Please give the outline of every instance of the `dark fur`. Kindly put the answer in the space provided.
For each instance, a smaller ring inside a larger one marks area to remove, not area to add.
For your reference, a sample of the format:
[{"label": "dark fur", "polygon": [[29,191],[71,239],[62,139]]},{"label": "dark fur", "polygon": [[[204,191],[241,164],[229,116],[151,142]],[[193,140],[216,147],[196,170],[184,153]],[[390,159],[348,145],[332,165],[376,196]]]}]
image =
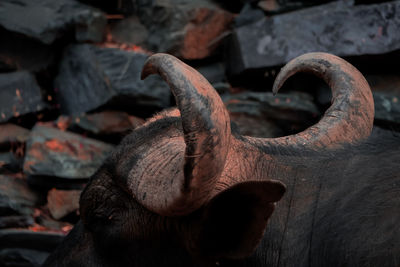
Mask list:
[{"label": "dark fur", "polygon": [[[377,128],[366,143],[333,153],[317,154],[308,151],[303,154],[295,151],[260,148],[263,152],[273,155],[275,161],[287,169],[268,170],[269,175],[286,183],[289,189],[283,200],[278,203],[263,238],[254,254],[246,259],[226,259],[218,251],[222,246],[234,251],[246,238],[248,221],[256,217],[258,201],[247,194],[227,193],[211,210],[205,207],[187,216],[173,218],[163,217],[146,210],[122,187],[132,165],[141,155],[134,150],[137,144],[154,141],[161,137],[181,132],[180,119],[175,117],[166,117],[146,125],[128,135],[92,178],[81,196],[81,220],[55,252],[48,259],[45,266],[327,266],[400,266],[400,177],[399,173],[400,153],[400,136]],[[218,239],[219,232],[225,233]],[[236,138],[242,138],[235,132]],[[211,216],[215,221],[206,217]]]}]

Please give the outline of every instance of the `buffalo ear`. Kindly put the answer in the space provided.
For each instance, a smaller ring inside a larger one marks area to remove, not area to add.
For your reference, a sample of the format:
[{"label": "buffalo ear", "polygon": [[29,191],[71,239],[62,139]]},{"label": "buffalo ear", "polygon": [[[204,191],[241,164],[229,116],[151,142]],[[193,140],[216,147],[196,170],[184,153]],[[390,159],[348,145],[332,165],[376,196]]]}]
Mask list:
[{"label": "buffalo ear", "polygon": [[249,256],[254,252],[258,244],[262,239],[268,220],[272,213],[275,206],[274,202],[279,201],[283,195],[286,189],[285,185],[278,181],[268,180],[270,181],[254,181],[244,182],[233,186],[217,195],[204,207],[197,245],[198,252],[208,257],[237,259]]}]

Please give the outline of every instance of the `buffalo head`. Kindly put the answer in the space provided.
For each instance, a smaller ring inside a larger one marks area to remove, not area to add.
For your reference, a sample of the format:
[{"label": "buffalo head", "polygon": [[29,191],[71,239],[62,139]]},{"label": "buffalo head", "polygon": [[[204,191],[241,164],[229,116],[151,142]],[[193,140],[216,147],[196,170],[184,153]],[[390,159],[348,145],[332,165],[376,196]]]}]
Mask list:
[{"label": "buffalo head", "polygon": [[164,54],[155,54],[148,59],[142,71],[142,79],[152,74],[159,74],[169,85],[175,97],[177,108],[165,111],[148,120],[145,124],[127,136],[91,179],[81,196],[80,203],[81,220],[57,250],[50,256],[45,265],[52,266],[205,266],[246,257],[252,254],[263,237],[267,222],[285,191],[285,185],[278,180],[292,172],[289,167],[278,162],[273,153],[286,154],[308,151],[334,151],[369,137],[372,127],[374,109],[371,91],[363,76],[351,65],[338,57],[323,53],[310,53],[294,59],[283,68],[275,81],[273,92],[276,93],[288,77],[298,72],[308,72],[319,76],[330,86],[333,96],[332,105],[317,124],[296,135],[270,139],[246,137],[232,130],[229,115],[220,97],[208,82],[195,70],[172,56]]}]

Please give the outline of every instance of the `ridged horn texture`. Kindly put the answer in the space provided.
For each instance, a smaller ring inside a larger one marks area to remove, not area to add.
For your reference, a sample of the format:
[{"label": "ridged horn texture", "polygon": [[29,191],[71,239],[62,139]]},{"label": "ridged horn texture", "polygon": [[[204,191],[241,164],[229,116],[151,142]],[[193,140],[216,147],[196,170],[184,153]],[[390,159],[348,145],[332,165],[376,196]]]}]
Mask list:
[{"label": "ridged horn texture", "polygon": [[278,147],[291,147],[295,146],[298,148],[316,150],[328,148],[334,149],[343,147],[343,145],[356,143],[366,138],[370,135],[372,129],[374,116],[374,103],[371,91],[367,82],[361,73],[353,66],[344,60],[336,56],[325,53],[309,53],[298,57],[291,61],[281,70],[276,79],[273,88],[273,93],[276,94],[286,80],[293,75],[299,72],[304,72],[311,73],[323,79],[330,86],[332,93],[332,104],[318,123],[297,134],[280,138],[266,139],[263,142],[269,145],[278,145]]},{"label": "ridged horn texture", "polygon": [[[140,203],[150,210],[162,215],[172,216],[187,214],[197,209],[207,200],[223,170],[229,146],[231,132],[229,115],[221,99],[215,90],[201,74],[176,58],[168,54],[153,54],[146,62],[143,68],[141,78],[143,79],[152,74],[159,74],[169,85],[181,114],[182,127],[186,146],[182,164],[183,170],[169,175],[180,175],[184,177],[177,177],[179,183],[175,183],[165,190],[159,190],[151,186],[142,186],[147,190],[145,199],[139,198]],[[154,180],[150,185],[155,185]],[[153,177],[147,179],[159,179]],[[143,180],[142,184],[147,182]]]}]

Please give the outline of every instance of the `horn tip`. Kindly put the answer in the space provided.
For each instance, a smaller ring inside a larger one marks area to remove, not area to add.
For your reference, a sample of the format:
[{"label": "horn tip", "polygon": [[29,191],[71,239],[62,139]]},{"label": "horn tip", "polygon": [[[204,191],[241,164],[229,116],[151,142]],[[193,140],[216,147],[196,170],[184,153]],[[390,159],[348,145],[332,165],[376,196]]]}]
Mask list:
[{"label": "horn tip", "polygon": [[148,77],[148,76],[156,73],[162,64],[166,61],[173,61],[177,59],[168,54],[162,53],[156,53],[147,58],[147,59],[144,64],[141,74],[141,80],[143,80]]},{"label": "horn tip", "polygon": [[278,82],[278,79],[276,79],[273,85],[272,92],[274,97],[275,96],[276,96],[281,86],[281,82]]}]

